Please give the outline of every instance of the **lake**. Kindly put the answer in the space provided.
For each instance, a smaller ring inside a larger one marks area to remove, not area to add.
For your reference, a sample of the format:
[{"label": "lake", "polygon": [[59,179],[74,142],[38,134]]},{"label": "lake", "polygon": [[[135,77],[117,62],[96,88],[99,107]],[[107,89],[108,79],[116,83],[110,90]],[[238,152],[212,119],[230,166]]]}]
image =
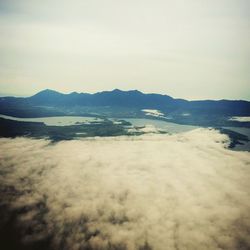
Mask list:
[{"label": "lake", "polygon": [[[9,116],[4,115],[0,115],[1,119],[2,118],[19,121],[34,122],[42,122],[45,124],[49,126],[62,126],[75,125],[83,123],[95,122],[99,122],[103,121],[102,119],[94,117],[69,116],[46,117],[34,118],[20,118]],[[121,120],[125,120],[129,122],[134,126],[141,126],[152,125],[156,127],[158,129],[166,131],[170,133],[177,133],[189,131],[199,127],[198,126],[182,125],[164,121],[151,119],[133,118],[119,118],[120,121]],[[118,119],[114,118],[110,119],[113,121],[118,120]]]},{"label": "lake", "polygon": [[198,128],[198,126],[184,125],[182,125],[165,121],[151,119],[133,118],[121,118],[121,120],[125,120],[129,122],[134,126],[141,126],[152,125],[156,127],[157,129],[166,131],[170,133],[176,133],[185,132]]},{"label": "lake", "polygon": [[[241,134],[246,135],[250,140],[250,128],[236,127],[225,127],[225,128]],[[236,145],[235,149],[241,151],[250,151],[250,141],[248,142],[241,142],[244,144],[240,145],[241,144]]]},{"label": "lake", "polygon": [[[85,124],[93,122],[102,122],[103,120],[99,118],[95,117],[68,116],[47,117],[35,118],[20,118],[9,116],[4,115],[0,115],[1,119],[2,118],[19,121],[34,122],[42,122],[49,126],[63,126]],[[153,119],[133,118],[109,118],[113,121],[121,120],[125,120],[129,122],[134,126],[141,126],[152,125],[158,129],[171,133],[178,133],[190,131],[194,129],[199,128],[199,126],[183,125],[173,123],[165,121],[157,120]],[[250,128],[230,127],[225,127],[225,128],[242,134],[248,136],[250,139]],[[235,150],[250,150],[250,142],[243,142],[243,145],[236,145]]]},{"label": "lake", "polygon": [[89,117],[71,116],[65,116],[49,117],[31,118],[20,118],[9,116],[4,115],[0,115],[1,119],[2,118],[19,121],[30,122],[42,122],[47,125],[50,126],[61,126],[76,125],[79,123],[99,122],[103,121],[102,119],[94,117]]}]

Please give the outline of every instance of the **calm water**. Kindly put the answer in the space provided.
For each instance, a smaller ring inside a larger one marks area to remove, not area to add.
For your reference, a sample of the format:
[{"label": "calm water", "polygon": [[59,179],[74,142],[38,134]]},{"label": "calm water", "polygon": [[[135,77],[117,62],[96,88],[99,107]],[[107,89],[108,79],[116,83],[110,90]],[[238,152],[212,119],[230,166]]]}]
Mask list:
[{"label": "calm water", "polygon": [[[0,115],[1,118],[4,118],[18,121],[37,122],[42,122],[49,126],[64,126],[78,124],[94,122],[100,122],[104,120],[94,117],[67,116],[50,117],[32,118],[20,118],[3,115]],[[151,119],[131,118],[119,118],[119,120],[125,120],[129,122],[134,126],[141,126],[152,125],[156,127],[157,129],[166,131],[170,133],[177,133],[190,131],[194,129],[198,128],[198,126],[185,125],[181,125],[169,122]],[[250,128],[227,127],[226,128],[239,133],[246,135],[250,139]],[[236,145],[236,150],[250,150],[250,142],[244,142],[243,141],[244,145]],[[112,119],[113,121],[118,119]]]},{"label": "calm water", "polygon": [[[239,133],[245,135],[250,139],[250,128],[233,127],[232,127],[225,127],[225,128]],[[250,141],[248,142],[243,142],[242,141],[243,145],[236,145],[235,149],[241,151],[246,151],[244,150],[250,151]]]},{"label": "calm water", "polygon": [[79,123],[85,123],[102,121],[103,120],[98,118],[92,117],[86,117],[70,116],[66,116],[50,117],[32,118],[20,118],[3,115],[0,115],[1,118],[4,118],[18,121],[35,122],[42,122],[47,125],[50,126],[62,126],[73,125]]},{"label": "calm water", "polygon": [[[4,118],[18,121],[37,122],[42,122],[49,126],[63,126],[72,125],[80,123],[86,123],[96,121],[102,121],[102,119],[94,117],[90,117],[70,116],[46,117],[36,118],[20,118],[3,115],[0,115],[1,118]],[[195,126],[183,125],[180,125],[163,121],[151,119],[131,118],[120,118],[119,120],[125,120],[129,122],[134,126],[139,126],[152,125],[154,126],[158,129],[166,131],[172,133],[176,133],[189,131],[199,127]],[[118,119],[111,119],[113,120],[117,120]]]},{"label": "calm water", "polygon": [[181,125],[169,122],[157,120],[150,119],[146,119],[128,118],[120,118],[129,122],[134,126],[139,126],[152,125],[161,130],[168,131],[166,132],[173,133],[177,133],[189,131],[195,129],[199,127],[197,126],[185,125]]},{"label": "calm water", "polygon": [[[152,125],[161,130],[168,131],[166,132],[173,133],[177,133],[190,131],[194,129],[199,128],[199,126],[183,125],[176,124],[174,123],[156,120],[147,119],[143,119],[123,118],[123,120],[125,120],[131,123],[131,124],[135,126],[139,126]],[[224,127],[226,128],[239,133],[245,135],[250,139],[250,128],[230,127]],[[243,151],[250,151],[250,142],[244,142],[242,141],[243,145],[237,144],[234,149],[234,150]]]}]

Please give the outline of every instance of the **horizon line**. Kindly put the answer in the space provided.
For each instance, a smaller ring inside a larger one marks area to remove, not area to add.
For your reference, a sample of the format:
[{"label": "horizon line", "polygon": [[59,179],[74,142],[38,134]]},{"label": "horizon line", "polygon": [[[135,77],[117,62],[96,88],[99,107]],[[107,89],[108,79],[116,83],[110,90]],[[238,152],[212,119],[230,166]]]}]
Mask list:
[{"label": "horizon line", "polygon": [[0,93],[0,98],[7,97],[26,98],[31,97],[41,92],[46,91],[53,91],[61,94],[68,95],[73,93],[80,94],[88,94],[93,95],[98,93],[109,92],[119,91],[124,92],[131,92],[136,91],[146,95],[149,94],[153,94],[165,96],[168,96],[174,99],[180,100],[193,101],[221,101],[225,100],[232,101],[245,101],[250,102],[250,98],[249,100],[243,99],[228,99],[224,98],[220,99],[190,99],[175,97],[172,96],[164,93],[148,92],[143,92],[137,89],[124,90],[117,88],[115,88],[111,90],[107,90],[92,92],[84,92],[72,91],[68,92],[60,91],[53,89],[48,88],[35,92],[34,94],[28,95],[21,95],[9,93]]}]

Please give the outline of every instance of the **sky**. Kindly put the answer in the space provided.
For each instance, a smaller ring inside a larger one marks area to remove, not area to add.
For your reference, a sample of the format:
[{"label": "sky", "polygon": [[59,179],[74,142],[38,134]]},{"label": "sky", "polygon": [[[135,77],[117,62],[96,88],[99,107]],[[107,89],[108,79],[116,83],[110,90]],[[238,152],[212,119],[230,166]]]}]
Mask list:
[{"label": "sky", "polygon": [[136,89],[148,93],[160,93],[187,99],[243,99],[250,100],[250,0],[107,0],[103,1],[97,0],[0,0],[0,94],[24,96],[33,94],[43,89],[49,88],[66,93],[74,91],[81,92],[94,92],[118,88],[123,90]]}]

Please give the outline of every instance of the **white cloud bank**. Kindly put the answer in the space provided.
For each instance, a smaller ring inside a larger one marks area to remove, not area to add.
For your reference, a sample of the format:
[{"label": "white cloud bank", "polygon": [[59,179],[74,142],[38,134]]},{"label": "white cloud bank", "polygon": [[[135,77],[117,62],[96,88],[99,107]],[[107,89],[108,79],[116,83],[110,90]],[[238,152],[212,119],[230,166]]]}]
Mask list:
[{"label": "white cloud bank", "polygon": [[164,117],[164,114],[158,110],[154,109],[144,109],[142,110],[145,114],[146,115],[158,117]]},{"label": "white cloud bank", "polygon": [[1,177],[0,182],[2,186],[14,186],[16,190],[20,191],[20,195],[6,194],[5,203],[11,200],[10,205],[15,208],[26,207],[20,218],[23,227],[32,225],[33,233],[25,236],[25,240],[36,240],[47,235],[53,235],[53,249],[157,249],[161,250],[172,249],[228,249],[249,249],[250,245],[249,231],[250,227],[250,154],[246,152],[235,152],[227,149],[228,137],[214,130],[198,129],[186,133],[171,135],[147,135],[136,137],[99,138],[84,140],[65,141],[52,145],[49,141],[24,138],[0,139],[0,165]]},{"label": "white cloud bank", "polygon": [[249,116],[243,117],[236,116],[232,117],[228,120],[243,122],[250,122],[250,117]]}]

